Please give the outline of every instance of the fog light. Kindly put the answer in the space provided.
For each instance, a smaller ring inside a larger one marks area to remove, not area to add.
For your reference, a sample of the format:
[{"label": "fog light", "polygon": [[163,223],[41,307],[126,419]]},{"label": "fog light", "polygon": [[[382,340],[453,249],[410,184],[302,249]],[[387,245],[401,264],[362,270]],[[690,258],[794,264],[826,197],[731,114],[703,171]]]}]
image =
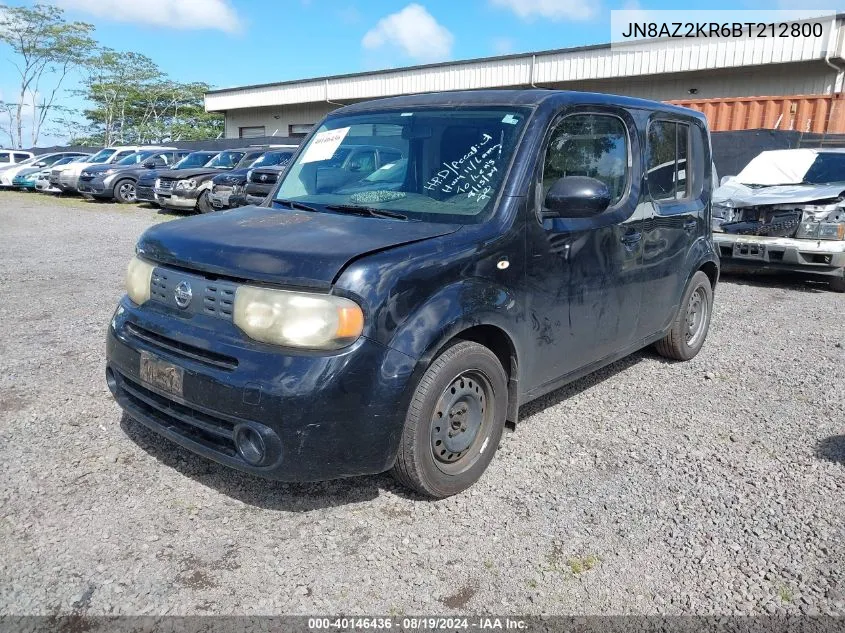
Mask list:
[{"label": "fog light", "polygon": [[234,432],[234,442],[239,453],[244,460],[251,465],[256,466],[261,465],[265,462],[267,455],[265,443],[262,436],[259,432],[247,425],[239,425]]}]

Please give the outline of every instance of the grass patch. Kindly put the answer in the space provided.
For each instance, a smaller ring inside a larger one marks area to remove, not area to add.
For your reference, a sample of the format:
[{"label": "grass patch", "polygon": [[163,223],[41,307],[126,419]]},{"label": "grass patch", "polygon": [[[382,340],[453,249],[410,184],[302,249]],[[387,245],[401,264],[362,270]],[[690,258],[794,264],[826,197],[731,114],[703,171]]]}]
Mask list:
[{"label": "grass patch", "polygon": [[179,218],[186,215],[166,210],[160,210],[141,203],[135,204],[123,204],[107,201],[90,201],[78,195],[62,194],[46,194],[38,192],[28,192],[13,190],[1,190],[0,195],[0,200],[14,204],[24,204],[29,207],[38,206],[53,206],[77,209],[83,211],[104,211],[115,212],[128,215],[150,214],[153,222],[161,222]]}]

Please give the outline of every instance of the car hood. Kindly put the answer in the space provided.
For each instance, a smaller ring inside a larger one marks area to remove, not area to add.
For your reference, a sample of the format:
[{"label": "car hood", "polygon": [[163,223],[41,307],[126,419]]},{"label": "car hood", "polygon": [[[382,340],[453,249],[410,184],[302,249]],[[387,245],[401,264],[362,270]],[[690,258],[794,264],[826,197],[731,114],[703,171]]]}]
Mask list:
[{"label": "car hood", "polygon": [[211,168],[200,167],[198,168],[192,168],[173,170],[162,170],[158,172],[159,177],[166,178],[180,179],[193,178],[206,175],[216,175],[222,173],[227,173],[231,170],[227,170]]},{"label": "car hood", "polygon": [[148,229],[138,241],[138,254],[154,261],[213,274],[281,285],[328,289],[345,266],[352,260],[369,253],[449,234],[460,229],[460,225],[427,223],[318,212],[304,212],[264,207],[248,206],[239,208],[162,223]]},{"label": "car hood", "polygon": [[42,171],[44,169],[40,167],[37,168],[35,167],[28,167],[17,170],[16,177],[21,177],[25,176]]},{"label": "car hood", "polygon": [[242,184],[246,182],[247,173],[250,168],[241,168],[228,171],[214,176],[213,180],[214,184]]},{"label": "car hood", "polygon": [[736,181],[729,181],[714,191],[712,199],[714,204],[726,204],[735,208],[796,203],[806,203],[833,198],[837,198],[845,192],[845,182],[814,185],[778,185],[762,187],[751,187]]}]

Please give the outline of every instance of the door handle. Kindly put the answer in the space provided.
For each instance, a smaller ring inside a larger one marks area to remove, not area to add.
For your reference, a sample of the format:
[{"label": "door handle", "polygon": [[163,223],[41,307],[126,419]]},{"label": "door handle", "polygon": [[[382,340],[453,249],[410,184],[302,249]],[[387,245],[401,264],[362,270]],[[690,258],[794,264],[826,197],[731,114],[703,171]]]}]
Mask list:
[{"label": "door handle", "polygon": [[684,222],[683,227],[685,231],[690,232],[694,230],[698,225],[698,224],[697,220],[692,219],[694,220],[688,220]]},{"label": "door handle", "polygon": [[621,240],[624,245],[628,247],[631,247],[637,244],[640,240],[642,236],[638,231],[634,233],[628,233],[622,236]]}]

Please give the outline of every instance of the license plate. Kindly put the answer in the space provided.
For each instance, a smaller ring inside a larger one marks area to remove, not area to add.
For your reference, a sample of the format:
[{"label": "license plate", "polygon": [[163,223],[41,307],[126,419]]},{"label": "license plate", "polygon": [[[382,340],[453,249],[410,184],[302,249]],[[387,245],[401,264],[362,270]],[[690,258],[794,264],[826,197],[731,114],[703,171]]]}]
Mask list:
[{"label": "license plate", "polygon": [[140,357],[140,364],[139,373],[141,381],[172,394],[182,396],[183,386],[183,369],[177,366],[163,360],[147,352],[142,351]]},{"label": "license plate", "polygon": [[765,245],[763,244],[747,242],[738,242],[733,245],[733,257],[736,258],[760,260],[765,259],[766,251]]}]

